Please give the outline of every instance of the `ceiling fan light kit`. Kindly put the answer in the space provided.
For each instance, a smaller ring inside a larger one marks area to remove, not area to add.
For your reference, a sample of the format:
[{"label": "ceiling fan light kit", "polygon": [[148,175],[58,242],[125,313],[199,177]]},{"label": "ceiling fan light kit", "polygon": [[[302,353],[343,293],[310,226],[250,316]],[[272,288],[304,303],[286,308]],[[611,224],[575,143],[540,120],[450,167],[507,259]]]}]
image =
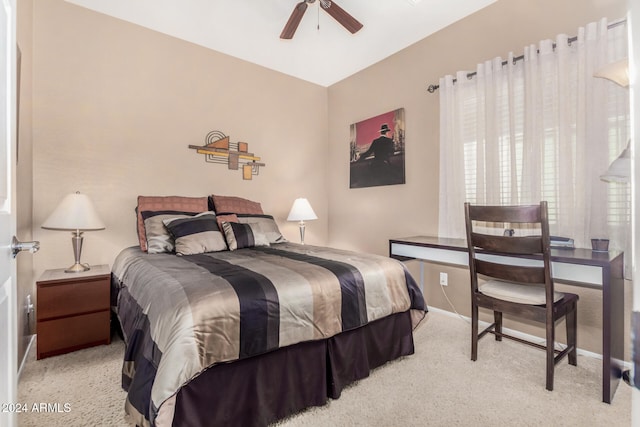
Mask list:
[{"label": "ceiling fan light kit", "polygon": [[[353,34],[360,30],[364,25],[361,23],[334,2],[327,0],[319,0],[320,8],[325,11],[350,32]],[[285,39],[291,39],[295,33],[309,4],[315,3],[315,0],[305,0],[295,5],[294,9],[281,33],[280,38]]]}]

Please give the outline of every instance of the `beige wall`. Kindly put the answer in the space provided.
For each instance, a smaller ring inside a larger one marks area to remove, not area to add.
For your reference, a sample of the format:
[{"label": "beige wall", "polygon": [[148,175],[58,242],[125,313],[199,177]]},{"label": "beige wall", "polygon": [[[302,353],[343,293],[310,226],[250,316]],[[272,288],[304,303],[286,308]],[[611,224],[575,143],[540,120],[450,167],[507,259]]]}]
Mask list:
[{"label": "beige wall", "polygon": [[[19,113],[18,144],[18,158],[16,174],[17,198],[17,237],[22,241],[30,241],[32,236],[33,177],[32,152],[32,0],[18,0],[17,27],[17,41],[21,52],[20,59]],[[28,318],[25,310],[27,294],[35,297],[33,266],[33,255],[24,252],[17,257],[17,297],[18,317],[17,321],[18,329],[18,360],[21,361],[26,351],[29,341],[35,332],[35,324],[33,312]]]},{"label": "beige wall", "polygon": [[[329,176],[329,245],[388,255],[388,238],[423,234],[438,235],[439,159],[439,93],[429,94],[426,89],[431,84],[437,84],[440,77],[461,70],[474,70],[477,63],[498,56],[505,57],[510,50],[519,56],[525,45],[563,33],[575,35],[578,27],[603,17],[615,20],[625,17],[625,0],[597,1],[571,0],[502,0],[456,23],[365,70],[330,87],[329,92],[329,164],[335,166]],[[406,184],[349,190],[349,124],[404,106],[406,115]],[[446,290],[456,310],[469,316],[470,299],[468,274],[467,270],[443,266],[427,266],[425,270],[426,298],[430,306],[452,311],[438,285],[438,272],[449,272],[449,285]],[[582,290],[579,306],[579,346],[589,350],[601,353],[601,296],[599,292]],[[541,330],[510,323],[509,325],[543,336]],[[420,275],[416,262],[410,262],[410,267],[416,278]]]},{"label": "beige wall", "polygon": [[[85,233],[82,262],[111,264],[120,249],[137,243],[134,211],[137,195],[170,195],[203,196],[213,193],[246,197],[261,202],[265,211],[274,215],[286,237],[298,240],[298,226],[285,220],[295,197],[307,196],[320,219],[308,225],[306,240],[310,243],[326,244],[328,231],[327,192],[325,176],[327,136],[327,93],[326,89],[162,34],[72,5],[61,0],[38,0],[34,5],[33,141],[34,146],[33,207],[34,236],[41,241],[42,248],[35,258],[36,273],[40,274],[44,269],[68,267],[73,261],[70,233],[44,230],[39,227],[64,196],[77,190],[90,196],[106,224],[106,230]],[[205,157],[188,148],[190,144],[203,145],[207,132],[217,129],[231,136],[231,141],[248,141],[250,151],[261,157],[266,165],[252,181],[243,181],[240,171],[229,171],[225,165],[206,163]]]}]

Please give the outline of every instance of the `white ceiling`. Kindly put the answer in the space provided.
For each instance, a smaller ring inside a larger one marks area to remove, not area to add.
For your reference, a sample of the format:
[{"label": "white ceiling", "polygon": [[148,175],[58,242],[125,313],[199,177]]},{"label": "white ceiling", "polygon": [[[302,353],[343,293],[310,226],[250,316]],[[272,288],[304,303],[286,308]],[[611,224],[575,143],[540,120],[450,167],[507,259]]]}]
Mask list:
[{"label": "white ceiling", "polygon": [[466,16],[492,3],[497,0],[338,0],[338,4],[365,26],[353,36],[325,12],[319,10],[319,0],[309,6],[292,40],[281,40],[279,36],[298,0],[65,0],[71,3],[161,32],[322,86],[329,86],[379,61]]}]

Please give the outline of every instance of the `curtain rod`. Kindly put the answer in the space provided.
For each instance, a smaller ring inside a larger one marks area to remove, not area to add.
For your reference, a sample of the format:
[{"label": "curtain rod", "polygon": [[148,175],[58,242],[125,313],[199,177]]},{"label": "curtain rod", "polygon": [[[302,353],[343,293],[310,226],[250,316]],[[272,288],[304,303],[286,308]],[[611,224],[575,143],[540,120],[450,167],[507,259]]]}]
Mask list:
[{"label": "curtain rod", "polygon": [[[610,29],[614,28],[618,26],[626,23],[626,18],[618,21],[608,24],[607,28]],[[439,85],[430,84],[426,90],[430,93],[434,93],[439,87]],[[514,65],[516,62],[524,59],[524,54],[513,58]],[[466,75],[467,79],[472,78],[478,73],[474,71],[470,72]],[[569,45],[579,38],[575,36],[567,39]],[[502,62],[502,66],[507,65],[510,61],[506,60]],[[554,43],[552,44],[554,50],[556,48],[556,44]],[[453,83],[455,83],[457,79],[453,78]]]}]

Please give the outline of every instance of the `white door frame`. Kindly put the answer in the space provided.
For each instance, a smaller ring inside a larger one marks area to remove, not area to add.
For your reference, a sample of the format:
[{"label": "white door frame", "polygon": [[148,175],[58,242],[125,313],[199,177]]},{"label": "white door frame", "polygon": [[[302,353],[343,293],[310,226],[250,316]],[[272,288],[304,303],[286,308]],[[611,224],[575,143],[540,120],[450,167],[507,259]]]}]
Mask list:
[{"label": "white door frame", "polygon": [[[631,185],[632,209],[632,268],[633,300],[632,309],[634,313],[640,312],[640,218],[640,195],[639,191],[640,185],[640,4],[636,1],[629,1],[629,7],[628,22],[630,22],[630,33],[629,45],[631,50],[629,54],[629,72],[631,109],[632,167]],[[632,425],[640,425],[640,391],[635,386],[632,391]],[[632,349],[636,348],[636,343],[640,338],[634,329],[631,334],[633,338]],[[635,378],[640,375],[637,364],[633,374]],[[632,354],[635,364],[640,355]],[[632,321],[632,328],[638,329],[639,325]]]},{"label": "white door frame", "polygon": [[12,256],[11,243],[16,231],[16,186],[15,182],[17,109],[16,100],[16,49],[16,0],[2,0],[0,11],[0,144],[0,426],[12,427],[16,425],[17,383],[17,338],[16,263]]}]

